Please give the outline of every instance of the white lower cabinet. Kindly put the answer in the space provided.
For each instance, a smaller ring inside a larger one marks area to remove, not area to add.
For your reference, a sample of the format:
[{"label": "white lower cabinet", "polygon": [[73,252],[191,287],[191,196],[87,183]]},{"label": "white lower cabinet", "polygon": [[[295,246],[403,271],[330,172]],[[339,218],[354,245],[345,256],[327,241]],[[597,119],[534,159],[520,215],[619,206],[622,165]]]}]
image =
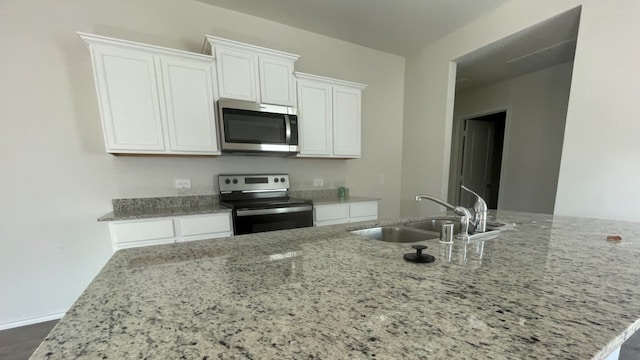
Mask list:
[{"label": "white lower cabinet", "polygon": [[232,232],[231,220],[228,214],[218,214],[214,215],[192,216],[175,218],[177,226],[180,230],[181,238],[177,241],[184,241],[199,240],[218,237],[230,236]]},{"label": "white lower cabinet", "polygon": [[366,201],[364,202],[344,203],[336,204],[314,205],[314,226],[320,226],[342,224],[352,222],[376,220],[378,217],[378,201]]},{"label": "white lower cabinet", "polygon": [[142,246],[173,243],[176,236],[174,226],[173,219],[169,218],[163,218],[161,219],[125,221],[113,222],[109,224],[112,242],[112,246],[114,251],[119,249]]},{"label": "white lower cabinet", "polygon": [[349,204],[329,204],[327,205],[314,205],[314,225],[319,226],[347,223],[349,222]]},{"label": "white lower cabinet", "polygon": [[230,213],[226,213],[160,218],[137,220],[118,221],[110,222],[109,226],[113,251],[128,248],[188,241],[233,236]]},{"label": "white lower cabinet", "polygon": [[350,213],[349,222],[368,221],[373,220],[377,220],[378,216],[378,201],[369,201],[371,202],[366,202],[350,203]]}]

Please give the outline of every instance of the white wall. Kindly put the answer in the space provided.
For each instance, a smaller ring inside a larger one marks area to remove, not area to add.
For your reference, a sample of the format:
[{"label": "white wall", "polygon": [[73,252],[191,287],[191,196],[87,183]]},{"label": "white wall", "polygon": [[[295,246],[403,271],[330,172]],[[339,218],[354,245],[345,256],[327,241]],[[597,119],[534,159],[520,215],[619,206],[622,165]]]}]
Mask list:
[{"label": "white wall", "polygon": [[640,177],[640,85],[640,51],[638,47],[640,40],[640,0],[618,0],[613,2],[593,0],[583,6],[574,69],[573,82],[568,111],[565,137],[555,209],[555,213],[560,214],[613,219],[640,221],[640,189],[638,185]]},{"label": "white wall", "polygon": [[640,148],[637,144],[637,136],[640,132],[640,122],[635,120],[640,112],[637,88],[640,78],[637,66],[640,61],[640,53],[633,44],[640,40],[640,2],[633,0],[619,0],[612,2],[597,0],[514,0],[407,58],[405,78],[405,116],[403,154],[403,177],[401,215],[411,215],[429,210],[424,204],[418,208],[412,197],[417,193],[425,192],[446,198],[447,189],[453,102],[450,80],[455,71],[451,71],[451,61],[509,35],[582,4],[582,13],[573,72],[572,88],[569,103],[555,208],[558,214],[634,220],[640,220],[640,212],[636,210],[640,197],[640,188],[635,185],[640,175]]},{"label": "white wall", "polygon": [[[189,0],[91,0],[37,1],[5,0],[0,2],[0,44],[3,48],[0,60],[0,161],[3,170],[0,182],[0,328],[17,325],[32,318],[65,312],[112,254],[106,225],[95,219],[111,210],[111,198],[178,194],[172,187],[174,178],[192,178],[193,193],[212,193],[215,174],[231,172],[289,171],[295,188],[310,188],[314,177],[323,177],[327,187],[349,185],[352,194],[381,197],[380,217],[399,216],[400,173],[404,74],[404,58]],[[88,49],[75,31],[81,31],[200,53],[205,33],[299,54],[296,70],[368,84],[363,96],[363,158],[359,160],[307,160],[253,157],[185,158],[114,157],[105,153]],[[378,174],[385,172],[385,185],[378,184]],[[383,135],[386,139],[383,147],[378,140]]]},{"label": "white wall", "polygon": [[572,61],[506,81],[455,95],[454,119],[460,120],[493,110],[508,109],[508,124],[505,135],[505,151],[500,188],[499,209],[553,214],[569,94],[571,83]]}]

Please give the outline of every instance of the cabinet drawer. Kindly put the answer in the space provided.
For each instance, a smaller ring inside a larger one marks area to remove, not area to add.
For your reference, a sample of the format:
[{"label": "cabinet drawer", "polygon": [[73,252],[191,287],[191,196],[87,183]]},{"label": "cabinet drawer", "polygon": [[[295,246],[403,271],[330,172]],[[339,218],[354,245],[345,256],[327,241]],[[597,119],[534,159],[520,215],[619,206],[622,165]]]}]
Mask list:
[{"label": "cabinet drawer", "polygon": [[218,214],[202,216],[186,217],[177,219],[180,224],[181,231],[183,236],[190,236],[210,234],[219,233],[223,232],[228,233],[231,231],[229,215],[226,213],[224,214]]},{"label": "cabinet drawer", "polygon": [[[350,204],[350,217],[353,218],[364,218],[362,217],[370,218],[372,217],[377,218],[377,201],[372,201],[370,202],[366,202],[354,203]],[[357,220],[360,221],[362,220]]]},{"label": "cabinet drawer", "polygon": [[[117,245],[119,244],[130,243],[144,241],[148,241],[153,244],[169,242],[174,242],[175,233],[172,219],[169,218],[165,219],[161,219],[138,221],[114,223],[110,224],[110,228],[115,248],[129,247]],[[156,241],[158,240],[168,240],[166,241]]]},{"label": "cabinet drawer", "polygon": [[341,222],[339,221],[348,222],[349,214],[349,204],[334,204],[332,205],[320,205],[314,207],[315,222],[331,222],[334,224]]}]

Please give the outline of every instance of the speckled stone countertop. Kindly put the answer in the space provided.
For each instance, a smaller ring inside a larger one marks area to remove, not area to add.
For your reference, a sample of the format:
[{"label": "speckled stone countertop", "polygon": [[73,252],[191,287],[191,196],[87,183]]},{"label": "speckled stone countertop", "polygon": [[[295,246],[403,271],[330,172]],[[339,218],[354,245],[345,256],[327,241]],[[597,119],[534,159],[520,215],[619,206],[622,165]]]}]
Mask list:
[{"label": "speckled stone countertop", "polygon": [[189,196],[181,196],[161,197],[141,198],[113,199],[112,202],[114,211],[107,214],[99,218],[98,221],[109,221],[130,220],[150,218],[180,216],[225,212],[230,212],[231,210],[219,204],[219,197],[216,195],[193,195]]},{"label": "speckled stone countertop", "polygon": [[[151,218],[195,215],[202,214],[224,212],[230,212],[230,209],[220,205],[218,195],[193,195],[191,196],[182,196],[139,198],[117,199],[112,200],[114,211],[98,218],[98,221],[115,221]],[[380,200],[377,198],[354,196],[348,196],[344,198],[338,198],[337,189],[327,189],[323,190],[298,190],[290,192],[292,198],[312,200],[314,204],[352,203],[354,202],[375,201]]]},{"label": "speckled stone countertop", "polygon": [[353,203],[358,202],[377,201],[381,199],[377,198],[369,197],[353,196],[349,196],[344,198],[340,198],[337,196],[333,197],[320,198],[312,199],[315,206],[316,205],[336,204],[343,203]]},{"label": "speckled stone countertop", "polygon": [[[506,212],[497,212],[496,220],[518,224],[487,241],[444,245],[435,240],[422,242],[438,260],[430,264],[407,263],[402,254],[413,251],[408,244],[387,243],[368,239],[348,232],[377,222],[288,230],[177,244],[121,250],[116,253],[34,353],[31,359],[124,359],[137,358],[160,359],[302,359],[602,359],[640,327],[640,224]],[[606,235],[621,235],[622,243],[606,242]],[[405,219],[378,222],[387,225],[411,220]]]},{"label": "speckled stone countertop", "polygon": [[308,199],[313,201],[314,205],[327,204],[350,203],[358,202],[375,201],[381,200],[379,198],[358,196],[350,195],[348,188],[346,191],[346,197],[342,198],[338,197],[338,189],[323,189],[319,190],[291,190],[291,197],[302,199]]},{"label": "speckled stone countertop", "polygon": [[129,220],[164,217],[183,216],[203,214],[225,212],[231,212],[231,209],[218,205],[211,205],[210,206],[176,207],[152,209],[138,211],[122,212],[111,212],[99,218],[98,221],[114,221]]}]

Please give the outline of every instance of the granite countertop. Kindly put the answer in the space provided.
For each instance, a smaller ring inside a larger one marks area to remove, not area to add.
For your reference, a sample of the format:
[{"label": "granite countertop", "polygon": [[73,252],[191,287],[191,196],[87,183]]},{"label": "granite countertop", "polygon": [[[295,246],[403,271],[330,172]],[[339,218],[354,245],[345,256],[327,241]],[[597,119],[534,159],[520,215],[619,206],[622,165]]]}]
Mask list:
[{"label": "granite countertop", "polygon": [[[393,224],[412,220],[401,219],[261,233],[220,239],[118,250],[35,352],[31,359],[111,358],[188,359],[222,358],[306,359],[489,359],[602,359],[640,327],[640,224],[635,223],[506,212],[494,214],[497,221],[517,223],[516,227],[502,232],[497,238],[467,244],[457,240],[452,247],[435,241],[422,242],[438,260],[428,265],[405,262],[402,254],[413,251],[408,244],[386,243],[351,234],[347,231],[376,224]],[[621,235],[622,243],[606,242],[606,235]]]},{"label": "granite countertop", "polygon": [[348,203],[372,201],[379,201],[379,198],[371,197],[356,196],[350,195],[349,189],[346,189],[346,195],[343,199],[338,196],[338,189],[324,189],[320,190],[291,190],[291,197],[295,198],[312,200],[314,205],[336,204],[343,203]]},{"label": "granite countertop", "polygon": [[99,218],[98,221],[114,221],[131,220],[151,218],[182,216],[226,212],[231,212],[231,209],[225,207],[218,204],[218,205],[189,206],[177,207],[155,208],[137,210],[123,211],[113,211]]},{"label": "granite countertop", "polygon": [[333,196],[331,197],[325,197],[312,199],[314,205],[323,205],[330,204],[349,203],[362,202],[373,201],[378,201],[381,199],[371,197],[353,196],[349,196],[344,198],[340,198],[337,196]]},{"label": "granite countertop", "polygon": [[[97,221],[120,221],[164,217],[183,216],[224,212],[231,212],[231,209],[225,207],[220,205],[218,195],[192,195],[188,196],[176,196],[141,198],[113,199],[112,203],[114,211],[108,213],[98,218]],[[312,200],[314,204],[352,203],[354,202],[375,201],[381,200],[377,198],[354,196],[348,196],[344,198],[339,198],[337,194],[337,189],[329,189],[325,190],[302,190],[292,191],[291,196],[292,198]]]}]

